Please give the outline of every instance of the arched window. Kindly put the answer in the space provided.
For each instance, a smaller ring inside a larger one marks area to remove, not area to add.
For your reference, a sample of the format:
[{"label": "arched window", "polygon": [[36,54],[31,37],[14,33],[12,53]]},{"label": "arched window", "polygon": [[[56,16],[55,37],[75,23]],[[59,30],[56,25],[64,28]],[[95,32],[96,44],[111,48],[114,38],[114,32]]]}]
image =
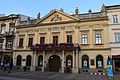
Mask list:
[{"label": "arched window", "polygon": [[43,65],[43,56],[41,54],[38,58],[38,66],[42,67]]},{"label": "arched window", "polygon": [[66,58],[66,67],[71,67],[72,69],[72,56],[70,55],[69,54]]},{"label": "arched window", "polygon": [[19,56],[18,54],[17,59],[16,65],[21,66],[22,58],[20,54]]},{"label": "arched window", "polygon": [[89,57],[87,55],[83,55],[82,58],[82,68],[89,68]]},{"label": "arched window", "polygon": [[31,56],[29,54],[26,59],[26,66],[31,66]]},{"label": "arched window", "polygon": [[96,57],[96,68],[103,68],[103,56],[99,55],[97,56]]}]

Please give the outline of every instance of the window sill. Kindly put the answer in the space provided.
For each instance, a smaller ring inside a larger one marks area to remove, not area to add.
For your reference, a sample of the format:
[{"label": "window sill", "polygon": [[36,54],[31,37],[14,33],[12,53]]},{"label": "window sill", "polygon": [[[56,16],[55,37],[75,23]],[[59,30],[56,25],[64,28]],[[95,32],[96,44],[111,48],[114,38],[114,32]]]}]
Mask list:
[{"label": "window sill", "polygon": [[96,45],[105,45],[103,44],[93,44]]},{"label": "window sill", "polygon": [[81,44],[81,46],[88,46],[90,44]]},{"label": "window sill", "polygon": [[23,47],[19,47],[19,46],[16,48],[25,48]]}]

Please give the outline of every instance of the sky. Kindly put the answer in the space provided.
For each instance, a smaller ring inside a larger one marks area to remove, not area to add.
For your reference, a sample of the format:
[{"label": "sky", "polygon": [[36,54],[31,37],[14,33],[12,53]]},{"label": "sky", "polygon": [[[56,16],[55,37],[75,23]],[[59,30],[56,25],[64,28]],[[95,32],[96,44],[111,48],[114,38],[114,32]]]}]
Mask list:
[{"label": "sky", "polygon": [[103,4],[108,5],[120,5],[120,0],[0,0],[0,14],[6,14],[4,15],[15,14],[22,14],[30,16],[36,18],[37,13],[40,12],[42,17],[49,13],[50,11],[50,10],[54,9],[58,9],[62,8],[65,10],[63,11],[70,14],[74,14],[73,13],[76,7],[78,7],[81,14],[82,13],[87,13],[90,8],[92,11],[93,12],[99,11],[100,10],[100,6]]}]

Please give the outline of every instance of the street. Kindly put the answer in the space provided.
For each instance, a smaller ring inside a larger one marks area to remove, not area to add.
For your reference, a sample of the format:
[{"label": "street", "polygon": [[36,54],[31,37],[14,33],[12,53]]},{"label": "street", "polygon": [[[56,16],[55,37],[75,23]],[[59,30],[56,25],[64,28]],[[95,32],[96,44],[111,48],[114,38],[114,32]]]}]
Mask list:
[{"label": "street", "polygon": [[9,73],[1,71],[0,72],[0,80],[119,80],[120,78],[120,76],[118,75],[113,76],[115,77],[111,77],[111,78],[106,75],[97,75],[83,74],[68,73],[64,73],[52,72],[37,72],[39,71],[33,72],[28,71],[26,72],[21,71],[19,72],[13,72]]}]

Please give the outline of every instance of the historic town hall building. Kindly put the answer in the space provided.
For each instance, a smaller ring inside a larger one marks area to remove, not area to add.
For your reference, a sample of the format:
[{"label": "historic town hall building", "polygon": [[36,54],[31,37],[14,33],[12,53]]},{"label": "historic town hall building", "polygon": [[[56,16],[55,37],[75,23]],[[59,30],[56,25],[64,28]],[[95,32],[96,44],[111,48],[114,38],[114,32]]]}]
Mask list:
[{"label": "historic town hall building", "polygon": [[[116,49],[116,44],[112,39],[113,39],[111,35],[111,34],[114,35],[114,32],[120,33],[118,29],[119,24],[119,20],[117,20],[118,22],[116,28],[115,26],[114,28],[115,24],[111,24],[111,13],[113,9],[114,20],[116,21],[116,15],[120,13],[114,14],[114,10],[116,13],[116,11],[120,12],[120,5],[112,6],[105,6],[104,4],[99,12],[92,12],[89,8],[88,13],[79,13],[79,9],[77,7],[75,10],[74,14],[71,15],[64,12],[63,9],[57,10],[55,9],[49,12],[48,14],[41,18],[40,13],[37,15],[37,19],[30,19],[28,16],[28,19],[24,21],[18,21],[18,22],[15,28],[15,32],[13,51],[13,65],[17,67],[17,68],[21,68],[25,67],[29,70],[33,71],[37,70],[40,71],[67,72],[71,72],[75,73],[82,72],[93,72],[97,70],[98,71],[102,72],[106,70],[107,68],[107,62],[109,58],[114,58],[114,64],[113,66],[115,70],[119,70],[120,66],[120,65],[115,66],[120,62],[119,57],[120,54],[118,52],[115,56],[114,52],[115,51],[119,49],[119,45]],[[118,34],[116,34],[117,43],[119,43],[120,39],[117,38],[120,38]],[[116,56],[118,56],[117,58],[116,60]]]},{"label": "historic town hall building", "polygon": [[79,14],[79,10],[76,7],[75,14],[71,15],[68,14],[63,11],[63,9],[59,10],[54,10],[50,11],[47,15],[42,18],[40,18],[40,14],[38,14],[38,18],[34,20],[28,20],[24,22],[20,22],[21,24],[16,27],[16,33],[14,51],[13,57],[14,63],[14,65],[21,66],[25,66],[31,70],[33,71],[37,69],[37,70],[48,71],[55,71],[64,72],[68,69],[72,71],[73,72],[80,72],[78,71],[87,72],[97,69],[101,69],[103,70],[107,68],[107,61],[108,57],[110,54],[110,48],[108,38],[108,28],[107,24],[108,18],[106,12],[102,9],[101,12],[97,12],[93,13],[92,12],[91,10],[87,11],[89,12],[84,14]]}]

